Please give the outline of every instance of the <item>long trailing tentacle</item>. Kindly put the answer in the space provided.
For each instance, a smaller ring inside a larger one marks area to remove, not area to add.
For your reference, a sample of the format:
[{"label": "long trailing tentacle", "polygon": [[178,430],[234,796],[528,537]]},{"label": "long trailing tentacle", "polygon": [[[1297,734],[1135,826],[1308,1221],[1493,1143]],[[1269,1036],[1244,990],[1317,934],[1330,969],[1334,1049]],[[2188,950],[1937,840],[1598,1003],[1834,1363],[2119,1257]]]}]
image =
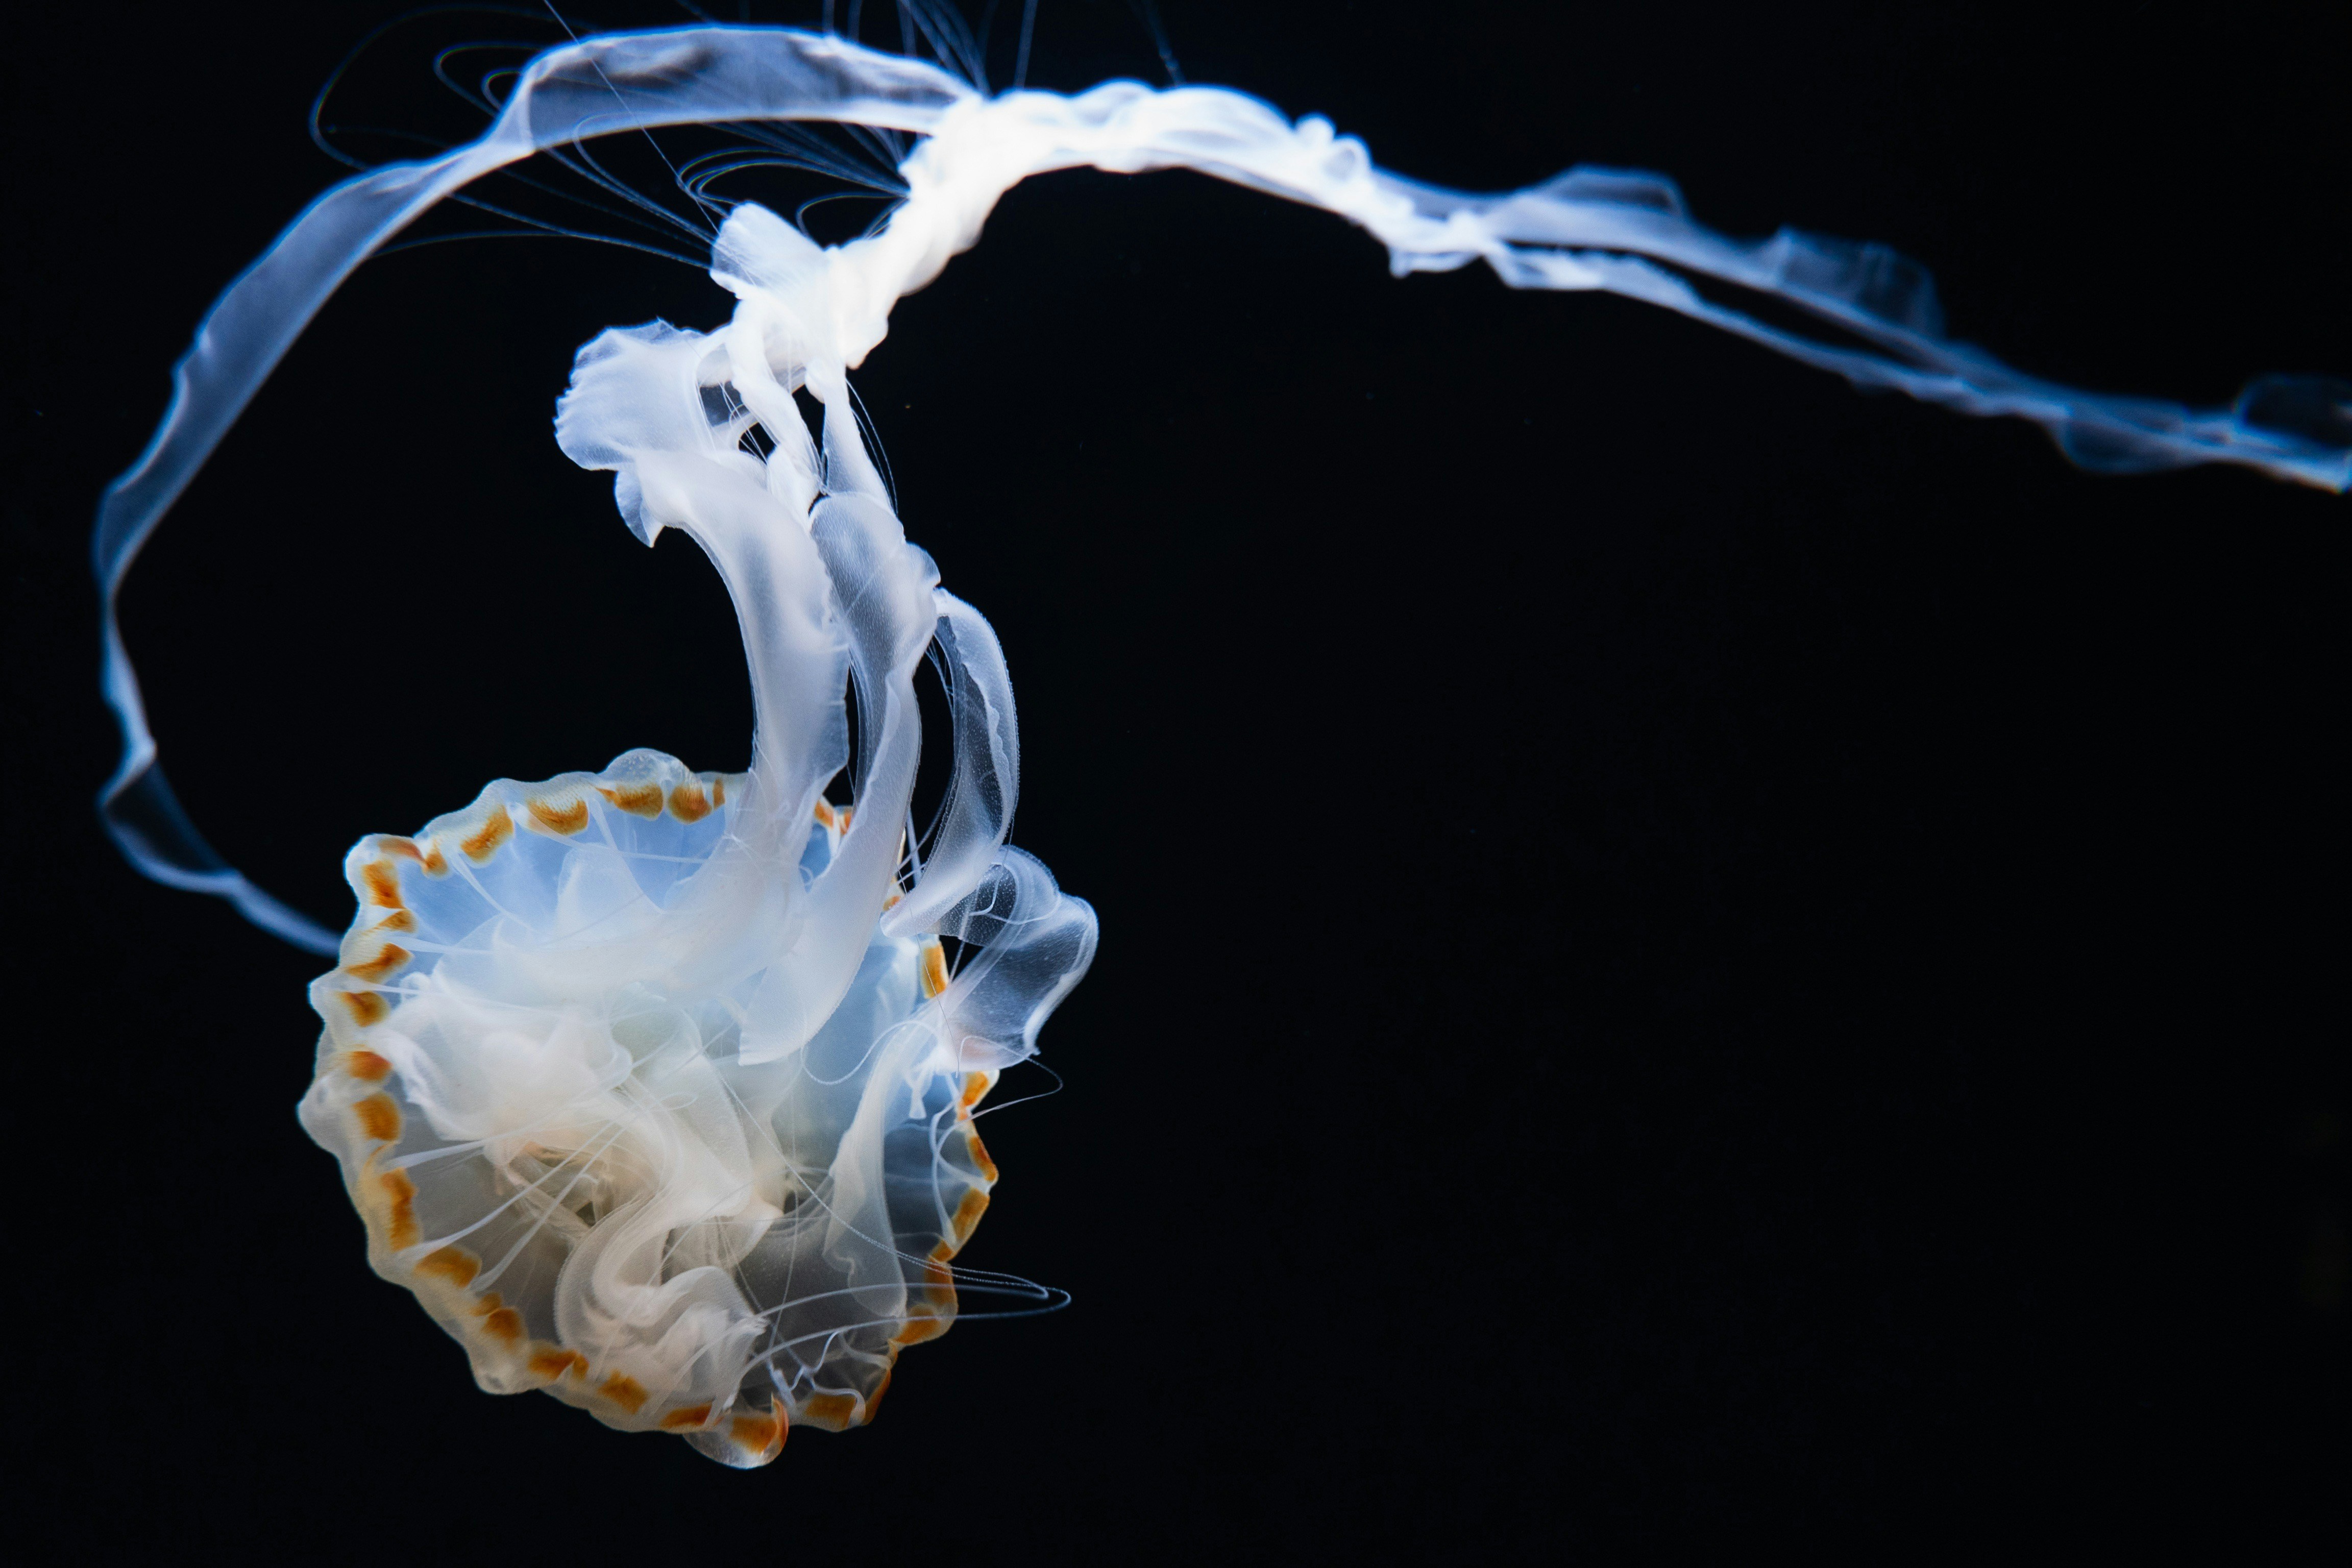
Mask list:
[{"label": "long trailing tentacle", "polygon": [[[1946,335],[1924,273],[1889,251],[1785,230],[1760,244],[1728,239],[1690,220],[1672,183],[1654,175],[1580,167],[1538,187],[1494,196],[1447,192],[1379,171],[1360,143],[1313,118],[1296,122],[1230,89],[1112,83],[1075,97],[1017,90],[990,100],[940,67],[808,33],[770,28],[708,26],[597,37],[533,58],[483,138],[431,160],[387,165],[341,184],[311,205],[217,301],[174,373],[174,396],[147,451],[106,492],[92,547],[103,595],[106,695],[123,728],[123,758],[100,796],[107,826],[134,865],[163,882],[227,897],[258,924],[317,952],[335,951],[331,935],[260,890],[214,853],[186,818],[163,778],[115,616],[117,588],[138,550],[312,315],[353,268],[434,204],[493,169],[597,135],[685,122],[826,121],[927,137],[902,163],[909,195],[884,227],[828,255],[832,344],[812,374],[854,368],[884,335],[890,306],[972,243],[998,196],[1028,174],[1087,164],[1119,173],[1181,166],[1323,208],[1360,224],[1387,247],[1396,273],[1450,269],[1483,259],[1511,287],[1611,292],[1675,310],[1868,387],[1890,388],[1971,415],[2021,416],[2042,426],[2076,464],[2115,473],[2221,461],[2338,491],[2352,486],[2352,391],[2322,378],[2261,378],[2225,410],[2087,393],[2031,376]],[[1849,340],[1814,341],[1706,296],[1692,279],[1730,285],[1796,307]]]}]

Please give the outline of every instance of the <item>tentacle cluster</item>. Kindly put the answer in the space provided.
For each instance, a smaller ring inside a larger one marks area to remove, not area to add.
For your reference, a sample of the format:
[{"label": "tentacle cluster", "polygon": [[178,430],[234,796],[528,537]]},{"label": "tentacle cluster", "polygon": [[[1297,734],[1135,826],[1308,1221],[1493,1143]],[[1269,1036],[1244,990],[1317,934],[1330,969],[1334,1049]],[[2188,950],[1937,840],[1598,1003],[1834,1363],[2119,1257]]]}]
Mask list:
[{"label": "tentacle cluster", "polygon": [[[996,1176],[971,1116],[998,1071],[1034,1051],[1038,1026],[1091,960],[1095,916],[1006,840],[1018,791],[1017,723],[1003,656],[984,619],[940,588],[930,558],[907,542],[848,408],[846,384],[809,345],[823,253],[770,213],[742,208],[722,231],[717,276],[740,295],[733,321],[712,335],[657,324],[605,332],[582,350],[558,416],[558,441],[583,466],[614,470],[622,517],[646,542],[676,527],[707,551],[734,597],[751,665],[756,721],[752,766],[742,775],[697,774],[659,752],[631,752],[600,773],[499,784],[413,837],[364,839],[346,864],[361,912],[311,998],[326,1024],[303,1123],[341,1163],[379,1272],[407,1286],[465,1346],[486,1389],[545,1388],[619,1427],[678,1431],[728,1464],[765,1463],[793,1420],[837,1428],[870,1418],[901,1347],[944,1332],[958,1306],[951,1260],[976,1225]],[[913,676],[928,654],[945,678],[955,731],[951,782],[923,863],[906,842],[920,739]],[[825,406],[814,434],[793,397],[804,386]],[[824,792],[845,773],[854,802],[836,808]],[[853,755],[847,704],[854,690],[862,722]]]}]

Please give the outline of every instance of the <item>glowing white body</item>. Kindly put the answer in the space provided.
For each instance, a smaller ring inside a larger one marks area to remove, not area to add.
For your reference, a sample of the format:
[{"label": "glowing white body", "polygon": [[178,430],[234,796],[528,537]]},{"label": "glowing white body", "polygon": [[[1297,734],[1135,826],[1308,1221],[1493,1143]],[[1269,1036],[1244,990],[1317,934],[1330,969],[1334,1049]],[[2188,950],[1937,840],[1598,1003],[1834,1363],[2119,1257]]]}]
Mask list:
[{"label": "glowing white body", "polygon": [[[362,908],[338,968],[312,987],[326,1026],[301,1121],[341,1161],[377,1271],[408,1287],[466,1349],[486,1390],[543,1388],[624,1429],[676,1431],[730,1465],[772,1459],[791,1420],[837,1428],[870,1416],[900,1348],[945,1331],[957,1309],[950,1259],[979,1219],[996,1173],[971,1125],[971,1110],[1003,1067],[1033,1050],[1035,1026],[1091,955],[1093,916],[1009,851],[954,923],[991,941],[950,980],[937,939],[877,929],[835,970],[792,962],[830,946],[795,941],[848,861],[840,813],[776,811],[751,776],[695,775],[659,753],[632,752],[600,774],[500,785],[411,838],[363,840],[348,865]],[[799,985],[835,994],[822,1010]]]}]

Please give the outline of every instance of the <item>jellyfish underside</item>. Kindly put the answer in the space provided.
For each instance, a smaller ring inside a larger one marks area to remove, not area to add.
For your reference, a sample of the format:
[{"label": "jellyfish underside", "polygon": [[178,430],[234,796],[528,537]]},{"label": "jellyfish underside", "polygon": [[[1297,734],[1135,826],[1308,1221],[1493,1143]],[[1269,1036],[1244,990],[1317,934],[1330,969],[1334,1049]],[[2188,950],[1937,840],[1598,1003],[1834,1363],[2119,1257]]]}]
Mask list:
[{"label": "jellyfish underside", "polygon": [[[767,1462],[793,1421],[836,1429],[871,1418],[901,1347],[943,1333],[958,1310],[951,1260],[983,1212],[996,1172],[973,1126],[971,1110],[1024,1045],[970,1032],[991,1000],[948,970],[940,939],[871,928],[843,995],[804,1040],[779,1048],[809,1010],[778,1005],[770,955],[811,889],[843,861],[855,818],[820,801],[801,814],[776,810],[752,775],[695,774],[659,752],[632,752],[604,771],[526,786],[503,783],[414,837],[364,839],[348,864],[363,908],[337,969],[312,988],[327,1025],[301,1121],[341,1162],[377,1272],[407,1287],[463,1347],[486,1391],[543,1389],[621,1429],[682,1432],[702,1452],[737,1467]],[[1091,919],[1043,884],[1043,902],[1061,904],[1052,969],[1074,976],[1092,942]]]},{"label": "jellyfish underside", "polygon": [[[534,59],[482,140],[430,162],[379,169],[329,192],[215,306],[154,444],[108,494],[95,543],[107,596],[107,690],[124,723],[125,758],[101,801],[119,844],[151,875],[230,898],[259,924],[337,955],[310,994],[325,1024],[301,1122],[340,1161],[378,1273],[412,1289],[495,1393],[541,1388],[621,1429],[668,1431],[738,1468],[773,1459],[793,1423],[838,1429],[871,1419],[901,1348],[945,1331],[971,1279],[954,1267],[996,1180],[973,1110],[1091,961],[1095,916],[1007,840],[1019,769],[1013,693],[994,633],[906,536],[852,414],[846,376],[886,335],[889,308],[974,242],[997,197],[1027,174],[1085,163],[1121,173],[1184,166],[1339,213],[1384,242],[1399,274],[1485,261],[1512,287],[1612,291],[1665,305],[1867,385],[2043,424],[2079,463],[2115,469],[2226,460],[2340,490],[2352,477],[2342,391],[2262,383],[2236,410],[2202,412],[2053,387],[1946,338],[1925,276],[1885,251],[1792,233],[1745,246],[1700,228],[1661,177],[1590,168],[1501,197],[1444,192],[1378,171],[1360,143],[1224,89],[1111,83],[1075,97],[1021,91],[989,100],[935,67],[786,29],[704,27],[592,38]],[[605,331],[579,352],[555,433],[575,462],[613,472],[622,518],[642,542],[680,528],[710,556],[735,603],[751,675],[756,734],[746,773],[703,773],[653,750],[540,783],[503,781],[410,836],[364,837],[345,862],[359,914],[338,942],[247,883],[196,838],[164,784],[113,616],[113,594],[136,551],[312,311],[362,258],[449,190],[538,148],[643,125],[764,118],[843,121],[920,133],[889,222],[851,244],[825,248],[755,203],[735,207],[719,232],[711,276],[736,298],[731,319],[709,334],[658,323]],[[929,834],[908,837],[919,739],[913,677],[926,657],[940,671],[953,728],[948,793]],[[1702,298],[1685,276],[1714,278],[1801,307],[1854,346],[1804,340]],[[2249,416],[2257,404],[2304,410],[2286,425]]]}]

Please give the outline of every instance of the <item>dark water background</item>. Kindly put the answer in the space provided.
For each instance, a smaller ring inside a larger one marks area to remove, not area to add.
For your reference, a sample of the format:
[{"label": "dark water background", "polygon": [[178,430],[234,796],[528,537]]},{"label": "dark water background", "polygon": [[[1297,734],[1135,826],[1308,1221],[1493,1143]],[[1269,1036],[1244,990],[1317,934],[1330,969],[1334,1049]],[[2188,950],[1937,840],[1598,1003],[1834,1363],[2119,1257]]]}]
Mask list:
[{"label": "dark water background", "polygon": [[[2069,469],[2038,432],[1877,396],[1625,300],[1511,294],[1482,270],[1394,281],[1377,246],[1335,219],[1190,175],[1057,174],[1015,190],[976,249],[901,308],[863,374],[910,533],[1000,630],[1023,707],[1022,842],[1102,913],[1101,957],[1044,1038],[1064,1091],[989,1122],[1004,1184],[966,1260],[1068,1289],[1067,1311],[960,1329],[910,1355],[875,1427],[796,1436],[777,1467],[744,1476],[538,1398],[490,1399],[407,1295],[371,1277],[331,1164],[293,1124],[316,1028],[301,990],[316,962],[117,861],[87,804],[112,763],[84,551],[97,490],[142,447],[202,308],[338,170],[303,135],[309,97],[385,6],[55,7],[16,49],[19,386],[10,528],[18,1295],[36,1469],[16,1517],[58,1555],[232,1551],[341,1562],[687,1553],[801,1562],[1669,1555],[1703,1537],[1893,1548],[2203,1540],[2284,1562],[2345,1453],[2341,820],[2346,501],[2231,470],[2111,480]],[[1665,170],[1724,231],[1798,226],[1892,244],[1935,269],[1956,331],[2033,371],[2101,388],[2219,403],[2260,371],[2350,371],[2338,17],[2259,5],[2193,30],[2095,8],[1276,6],[1252,15],[1168,0],[1160,10],[1185,75],[1333,118],[1395,171],[1467,189],[1526,184],[1579,161]],[[436,244],[369,263],[302,340],[132,573],[123,612],[163,752],[195,820],[259,882],[341,929],[342,847],[463,805],[487,779],[593,767],[636,744],[730,769],[746,760],[749,700],[725,595],[686,542],[641,550],[547,428],[574,346],[617,321],[719,322],[726,297],[686,267],[568,241]],[[1045,0],[1032,79],[1064,89],[1158,66],[1128,7]],[[364,59],[354,115],[469,134],[409,41]],[[425,21],[432,37],[549,39],[543,22]]]}]

